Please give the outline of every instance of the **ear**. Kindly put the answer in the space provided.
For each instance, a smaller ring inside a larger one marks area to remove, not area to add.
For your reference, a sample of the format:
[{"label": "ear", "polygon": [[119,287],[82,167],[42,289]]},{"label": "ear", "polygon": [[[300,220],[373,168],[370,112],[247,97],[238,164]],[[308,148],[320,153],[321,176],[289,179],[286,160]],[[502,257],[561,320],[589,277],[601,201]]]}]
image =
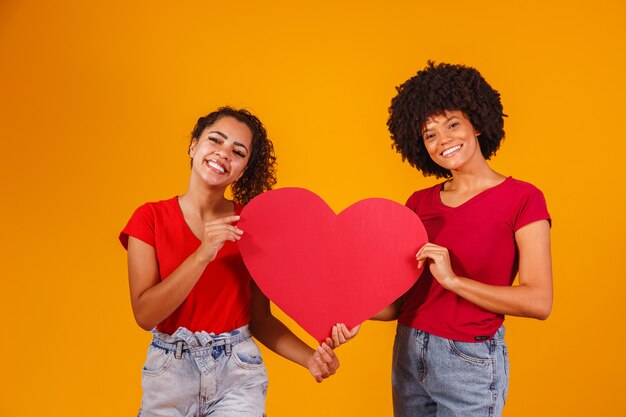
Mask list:
[{"label": "ear", "polygon": [[198,142],[198,138],[193,138],[189,147],[188,152],[189,156],[193,159]]}]

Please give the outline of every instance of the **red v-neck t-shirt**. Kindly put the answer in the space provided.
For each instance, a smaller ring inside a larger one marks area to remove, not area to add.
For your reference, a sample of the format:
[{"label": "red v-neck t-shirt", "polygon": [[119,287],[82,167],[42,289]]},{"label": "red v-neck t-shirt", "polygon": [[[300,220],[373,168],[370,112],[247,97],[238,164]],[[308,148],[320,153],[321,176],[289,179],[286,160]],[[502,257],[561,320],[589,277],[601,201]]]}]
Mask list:
[{"label": "red v-neck t-shirt", "polygon": [[[458,207],[449,207],[442,203],[440,194],[443,184],[415,192],[405,204],[418,215],[426,228],[430,242],[447,248],[450,254],[452,270],[458,275],[492,285],[510,286],[518,273],[518,254],[515,239],[515,232],[524,226],[539,220],[551,220],[544,197],[540,190],[528,183],[508,177],[501,183],[482,192]],[[426,267],[414,287],[408,292],[398,321],[402,324],[442,337],[463,342],[472,342],[491,338],[504,321],[503,316],[486,310],[443,288]]]},{"label": "red v-neck t-shirt", "polygon": [[[181,326],[193,332],[201,331],[221,333],[233,330],[249,323],[250,317],[250,275],[243,262],[236,243],[227,241],[212,262],[208,264],[201,276],[183,303],[173,313],[157,326],[157,330],[171,335]],[[129,235],[139,239],[155,248],[161,280],[165,280],[174,270],[198,248],[201,242],[192,232],[185,220],[178,202],[178,196],[167,200],[143,204],[136,210],[119,236],[122,245],[127,249]],[[235,203],[235,214],[239,214],[243,208]]]}]

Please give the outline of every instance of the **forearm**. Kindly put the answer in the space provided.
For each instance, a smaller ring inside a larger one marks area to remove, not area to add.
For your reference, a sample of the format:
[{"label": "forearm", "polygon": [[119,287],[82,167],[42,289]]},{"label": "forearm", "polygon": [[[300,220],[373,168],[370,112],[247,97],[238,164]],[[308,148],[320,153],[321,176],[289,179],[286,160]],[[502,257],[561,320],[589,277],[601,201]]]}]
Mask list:
[{"label": "forearm", "polygon": [[431,273],[441,286],[450,291],[486,310],[500,314],[543,319],[547,318],[550,313],[552,305],[552,274],[550,248],[549,225],[547,221],[543,220],[531,223],[519,229],[516,233],[515,237],[519,252],[519,285],[513,286],[502,286],[486,284],[469,278],[456,275],[452,269],[448,249],[432,243],[426,243],[418,252],[416,256],[419,265],[427,261]]},{"label": "forearm", "polygon": [[140,293],[133,302],[133,310],[137,323],[144,329],[149,330],[153,328],[168,317],[182,304],[193,288],[202,274],[208,263],[200,261],[193,253],[171,274],[164,280]]},{"label": "forearm", "polygon": [[397,319],[399,315],[400,311],[401,301],[397,300],[386,307],[376,314],[370,318],[370,320],[383,321],[392,321]]},{"label": "forearm", "polygon": [[309,360],[315,351],[301,340],[294,334],[281,322],[271,314],[261,318],[253,318],[250,324],[251,331],[254,337],[258,340],[265,346],[277,354],[306,368]]},{"label": "forearm", "polygon": [[468,278],[455,276],[446,284],[446,288],[467,300],[486,310],[499,314],[533,318],[544,320],[549,316],[552,305],[552,291],[542,287],[530,285],[500,286],[489,285]]}]

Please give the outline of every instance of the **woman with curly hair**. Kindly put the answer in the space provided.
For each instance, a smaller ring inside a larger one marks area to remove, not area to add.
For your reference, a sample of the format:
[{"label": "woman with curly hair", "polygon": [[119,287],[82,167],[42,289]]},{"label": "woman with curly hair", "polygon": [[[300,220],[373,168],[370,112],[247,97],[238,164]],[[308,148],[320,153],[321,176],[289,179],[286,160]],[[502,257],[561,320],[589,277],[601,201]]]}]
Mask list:
[{"label": "woman with curly hair", "polygon": [[[476,69],[462,65],[436,64],[429,62],[428,66],[400,86],[391,104],[388,124],[394,147],[406,161],[425,175],[433,175],[446,180],[436,185],[416,192],[405,203],[421,218],[430,239],[416,254],[419,267],[427,266],[415,285],[394,308],[390,308],[378,318],[399,318],[394,348],[392,383],[395,416],[500,416],[508,390],[508,362],[503,323],[505,314],[546,320],[552,307],[552,281],[550,243],[550,218],[543,194],[533,185],[496,172],[486,163],[496,152],[504,136],[502,106],[499,93],[488,84]],[[513,285],[516,275],[520,281]]]},{"label": "woman with curly hair", "polygon": [[[236,225],[243,205],[275,184],[275,158],[272,144],[262,123],[248,111],[224,107],[199,119],[192,133],[188,152],[192,163],[188,189],[184,194],[162,201],[144,204],[136,210],[119,237],[128,252],[128,266],[132,309],[138,325],[154,334],[143,370],[141,416],[238,416],[260,417],[264,415],[267,375],[259,350],[251,334],[273,351],[307,368],[318,382],[334,373],[340,363],[326,342],[315,351],[299,339],[272,315],[268,300],[254,283],[244,265],[236,243],[243,232]],[[234,201],[228,200],[224,194],[230,185]]]}]

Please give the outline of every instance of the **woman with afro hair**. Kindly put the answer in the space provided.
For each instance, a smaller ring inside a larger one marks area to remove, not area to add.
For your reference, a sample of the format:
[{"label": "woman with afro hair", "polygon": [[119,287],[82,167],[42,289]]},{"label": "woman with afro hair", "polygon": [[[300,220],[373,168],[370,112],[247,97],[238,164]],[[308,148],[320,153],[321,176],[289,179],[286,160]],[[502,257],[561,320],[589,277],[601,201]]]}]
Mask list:
[{"label": "woman with afro hair", "polygon": [[[546,320],[552,307],[552,279],[550,245],[550,218],[543,195],[534,185],[495,172],[486,162],[496,153],[504,136],[502,106],[499,93],[490,86],[476,69],[461,65],[429,63],[425,68],[397,88],[397,96],[392,100],[388,124],[394,147],[407,162],[427,176],[433,175],[445,180],[435,186],[415,192],[405,204],[421,218],[430,239],[417,253],[418,267],[425,269],[414,287],[395,305],[381,313],[379,319],[398,318],[394,350],[392,380],[395,417],[424,416],[500,416],[507,394],[509,370],[503,323],[505,314]],[[519,281],[513,285],[516,275]]]},{"label": "woman with afro hair", "polygon": [[[141,416],[223,416],[260,417],[264,415],[267,375],[259,350],[250,334],[279,354],[307,368],[318,382],[334,373],[339,364],[335,354],[326,342],[315,351],[299,339],[271,314],[269,301],[254,283],[244,265],[236,243],[243,232],[236,226],[243,204],[276,184],[273,146],[262,123],[248,111],[223,107],[199,119],[192,133],[188,151],[191,167],[188,189],[184,194],[162,201],[144,204],[136,210],[119,237],[128,252],[128,268],[132,309],[138,325],[154,334],[143,370]],[[225,197],[227,187],[231,187],[233,202]]]}]

